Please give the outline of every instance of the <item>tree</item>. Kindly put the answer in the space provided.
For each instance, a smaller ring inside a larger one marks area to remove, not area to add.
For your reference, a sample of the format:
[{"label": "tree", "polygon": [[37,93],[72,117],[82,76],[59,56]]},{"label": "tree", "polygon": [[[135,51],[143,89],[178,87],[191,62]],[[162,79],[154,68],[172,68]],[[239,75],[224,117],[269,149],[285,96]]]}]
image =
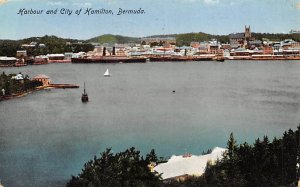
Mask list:
[{"label": "tree", "polygon": [[149,154],[146,155],[146,162],[147,160],[150,164],[150,162],[154,162],[157,163],[158,161],[158,159],[154,149],[152,149]]},{"label": "tree", "polygon": [[[71,180],[67,184],[68,187],[87,186],[129,186],[137,186],[135,187],[144,186],[159,186],[160,184],[159,175],[156,175],[156,173],[151,173],[148,167],[149,161],[145,160],[140,156],[140,152],[134,149],[133,147],[122,152],[115,154],[111,153],[111,149],[106,149],[100,156],[100,158],[94,157],[94,159],[89,161],[85,164],[83,169],[81,173],[77,176],[72,176]],[[151,151],[148,155],[152,155],[156,152]]]}]

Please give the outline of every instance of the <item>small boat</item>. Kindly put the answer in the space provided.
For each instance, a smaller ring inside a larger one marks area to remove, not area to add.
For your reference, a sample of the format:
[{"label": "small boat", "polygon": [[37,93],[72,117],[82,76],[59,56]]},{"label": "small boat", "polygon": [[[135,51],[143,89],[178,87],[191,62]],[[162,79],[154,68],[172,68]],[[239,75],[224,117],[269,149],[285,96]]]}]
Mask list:
[{"label": "small boat", "polygon": [[84,84],[84,93],[82,93],[81,101],[84,102],[88,102],[88,94],[86,93],[85,86],[85,82]]},{"label": "small boat", "polygon": [[108,69],[107,69],[104,74],[105,77],[108,77],[112,75],[110,74]]}]

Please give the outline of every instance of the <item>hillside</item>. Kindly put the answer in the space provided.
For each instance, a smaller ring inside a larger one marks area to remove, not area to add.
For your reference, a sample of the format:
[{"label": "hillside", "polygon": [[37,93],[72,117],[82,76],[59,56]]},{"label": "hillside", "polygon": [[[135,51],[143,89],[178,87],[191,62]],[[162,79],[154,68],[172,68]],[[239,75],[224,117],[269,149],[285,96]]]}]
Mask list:
[{"label": "hillside", "polygon": [[[68,39],[62,38],[55,36],[50,36],[46,35],[42,37],[32,37],[24,39],[18,40],[0,40],[0,56],[16,56],[16,51],[18,50],[22,50],[26,49],[27,51],[28,56],[47,55],[45,54],[55,53],[74,52],[85,51],[85,52],[89,51],[93,49],[92,45],[84,41],[73,39]],[[36,46],[34,47],[22,47],[22,44],[29,44],[32,42],[37,42],[33,44]],[[45,46],[43,47],[39,47],[39,44],[45,44]]]},{"label": "hillside", "polygon": [[[177,45],[181,46],[184,45],[188,45],[193,41],[205,41],[210,40],[214,38],[219,40],[222,42],[229,42],[229,39],[227,35],[212,35],[200,32],[198,33],[191,33],[177,34],[157,35],[147,36],[150,37],[175,37],[177,42]],[[138,43],[140,42],[140,38],[136,37],[130,37],[118,35],[104,34],[106,35],[101,35],[87,40],[87,42],[93,42],[102,44],[105,43],[112,43],[110,44],[119,43]]]},{"label": "hillside", "polygon": [[87,40],[87,42],[91,42],[103,44],[104,43],[109,43],[113,44],[118,43],[120,44],[125,43],[137,43],[141,40],[139,38],[135,37],[130,37],[118,35],[106,34],[104,35],[98,36]]},{"label": "hillside", "polygon": [[271,33],[252,33],[252,36],[259,40],[263,40],[261,39],[266,38],[272,41],[281,41],[285,39],[292,39],[298,42],[300,42],[300,34],[291,34],[275,33],[277,34]]},{"label": "hillside", "polygon": [[[53,53],[57,53],[85,51],[86,52],[93,49],[92,42],[101,44],[106,43],[114,44],[116,43],[120,44],[129,43],[141,43],[141,38],[136,37],[132,37],[117,35],[107,34],[99,36],[86,40],[69,39],[46,35],[42,37],[34,37],[18,40],[0,40],[0,56],[15,56],[17,50],[22,50],[21,44],[28,44],[32,42],[36,42],[38,44],[44,44],[47,46],[43,48],[33,48],[27,49],[28,55],[33,55]],[[229,35],[213,35],[205,33],[200,32],[198,33],[169,34],[165,35],[153,35],[147,37],[176,37],[176,46],[182,46],[184,45],[189,46],[191,42],[195,42],[208,41],[212,39],[216,39],[222,43],[229,43]],[[264,33],[252,33],[253,37],[259,40],[266,38],[272,41],[281,41],[285,39],[292,39],[300,43],[300,34]]]}]

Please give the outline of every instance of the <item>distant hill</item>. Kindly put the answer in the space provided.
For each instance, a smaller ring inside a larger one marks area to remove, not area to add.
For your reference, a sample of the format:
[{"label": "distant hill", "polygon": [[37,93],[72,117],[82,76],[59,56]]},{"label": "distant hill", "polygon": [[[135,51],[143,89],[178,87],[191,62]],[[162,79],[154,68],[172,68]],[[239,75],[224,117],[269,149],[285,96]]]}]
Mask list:
[{"label": "distant hill", "polygon": [[271,41],[281,41],[285,39],[292,39],[298,42],[300,42],[300,34],[291,34],[275,33],[277,34],[271,33],[252,33],[252,36],[258,40],[263,40],[261,39],[266,38],[270,40]]},{"label": "distant hill", "polygon": [[[149,37],[175,37],[177,42],[177,45],[181,46],[182,45],[188,45],[193,41],[205,41],[210,40],[214,38],[219,40],[224,43],[229,42],[229,39],[227,35],[212,35],[200,32],[198,33],[192,33],[176,34],[158,35],[146,36]],[[93,42],[102,44],[105,43],[112,43],[110,44],[119,43],[139,43],[141,40],[141,38],[135,37],[130,37],[118,35],[105,34],[105,35],[98,36],[87,40],[87,42]]]},{"label": "distant hill", "polygon": [[[32,37],[19,40],[0,40],[0,56],[15,56],[17,50],[25,49],[20,46],[23,44],[28,44],[32,42],[36,42],[38,44],[45,44],[46,47],[42,48],[33,48],[27,49],[28,55],[33,55],[53,53],[57,53],[85,51],[86,52],[93,49],[92,42],[101,44],[106,43],[114,44],[117,43],[121,44],[128,43],[140,43],[142,38],[136,37],[131,37],[118,35],[106,34],[86,40],[79,40],[75,39],[61,38],[56,36],[52,36],[46,35],[42,37]],[[191,42],[195,42],[208,41],[212,39],[216,39],[222,43],[229,43],[229,35],[213,35],[201,32],[197,33],[170,34],[164,35],[153,35],[147,37],[176,37],[176,46],[182,46],[184,45],[189,46]],[[281,41],[285,39],[292,39],[300,43],[300,34],[266,33],[252,33],[253,37],[259,40],[266,38],[272,41]]]},{"label": "distant hill", "polygon": [[106,34],[104,35],[98,36],[87,40],[87,42],[91,42],[103,44],[104,43],[109,43],[113,44],[117,43],[121,44],[126,43],[136,43],[140,41],[140,38],[136,37],[130,37],[118,35]]},{"label": "distant hill", "polygon": [[[19,40],[0,40],[0,56],[16,56],[16,51],[18,50],[22,50],[26,49],[29,56],[45,55],[48,54],[53,53],[76,52],[83,51],[87,52],[88,51],[93,50],[93,46],[90,44],[85,42],[85,41],[73,39],[67,39],[54,36],[44,35],[46,36],[40,37],[32,37]],[[34,42],[35,47],[22,47],[22,44],[29,44],[31,43]],[[39,44],[45,44],[45,46],[43,47],[39,47]]]},{"label": "distant hill", "polygon": [[198,33],[192,33],[178,34],[174,37],[176,37],[176,43],[178,46],[187,45],[189,46],[191,42],[195,42],[208,41],[213,39],[217,39],[219,41],[223,43],[228,43],[229,41],[229,39],[228,35],[213,35],[205,33],[200,32]]}]

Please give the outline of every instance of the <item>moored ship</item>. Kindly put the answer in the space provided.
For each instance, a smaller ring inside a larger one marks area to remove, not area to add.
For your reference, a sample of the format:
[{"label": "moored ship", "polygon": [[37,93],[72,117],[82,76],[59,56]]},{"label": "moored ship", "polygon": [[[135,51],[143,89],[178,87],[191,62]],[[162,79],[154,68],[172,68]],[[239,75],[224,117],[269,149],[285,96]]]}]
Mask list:
[{"label": "moored ship", "polygon": [[230,60],[300,60],[300,56],[292,56],[276,55],[252,55],[250,56],[229,56],[231,57],[226,59]]},{"label": "moored ship", "polygon": [[213,56],[153,56],[149,57],[149,59],[151,62],[171,61],[211,61],[213,60]]},{"label": "moored ship", "polygon": [[136,57],[118,56],[100,56],[98,57],[88,57],[76,58],[72,58],[71,61],[73,63],[122,63],[144,63],[146,62],[146,58],[144,57]]},{"label": "moored ship", "polygon": [[81,97],[81,101],[84,102],[84,103],[89,101],[88,95],[85,88],[85,81],[84,84],[84,92],[83,92]]}]

